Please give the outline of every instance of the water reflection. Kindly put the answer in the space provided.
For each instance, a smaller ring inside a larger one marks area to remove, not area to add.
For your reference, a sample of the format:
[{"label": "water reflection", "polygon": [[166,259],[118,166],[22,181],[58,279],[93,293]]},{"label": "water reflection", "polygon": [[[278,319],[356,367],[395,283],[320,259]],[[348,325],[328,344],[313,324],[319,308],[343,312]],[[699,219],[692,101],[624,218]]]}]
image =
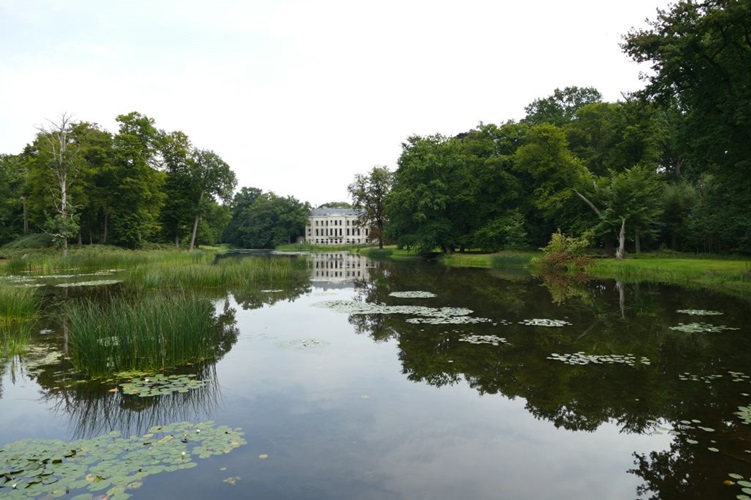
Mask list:
[{"label": "water reflection", "polygon": [[[403,315],[353,314],[348,318],[356,331],[380,342],[391,338],[398,344],[403,373],[410,380],[439,387],[465,382],[481,395],[498,394],[510,399],[523,398],[530,414],[567,430],[593,432],[606,423],[616,423],[622,432],[644,434],[658,433],[680,428],[693,420],[701,422],[679,434],[669,451],[635,455],[636,468],[631,471],[647,481],[638,494],[655,494],[661,498],[717,497],[721,482],[699,485],[703,479],[694,472],[708,468],[721,477],[739,466],[734,461],[751,464],[751,429],[732,416],[738,405],[748,400],[751,389],[748,379],[732,379],[731,373],[749,372],[747,356],[751,349],[751,337],[727,332],[719,334],[685,333],[670,328],[687,319],[677,311],[692,307],[724,311],[721,322],[737,328],[748,323],[748,304],[710,293],[697,294],[666,286],[545,276],[539,282],[510,281],[496,278],[491,274],[444,268],[434,272],[417,272],[414,265],[406,269],[395,263],[395,271],[374,268],[368,281],[358,283],[358,300],[387,305],[410,304],[472,308],[473,315],[490,318],[493,323],[429,325],[408,323]],[[570,365],[550,358],[551,353],[600,355],[633,356],[638,360],[633,366],[620,361]],[[421,290],[438,294],[435,299],[394,299],[390,291]],[[530,318],[562,319],[572,324],[561,328],[521,325]],[[501,337],[507,342],[494,345],[466,342],[468,335]],[[684,374],[699,374],[698,382],[693,381]],[[695,427],[713,429],[710,434]]]},{"label": "water reflection", "polygon": [[310,254],[311,276],[311,280],[317,284],[325,283],[332,284],[350,284],[363,281],[368,280],[370,276],[370,271],[379,267],[377,262],[363,256],[346,252],[324,252],[318,253]]},{"label": "water reflection", "polygon": [[150,427],[171,422],[190,421],[200,421],[213,418],[221,400],[221,392],[216,372],[215,362],[204,362],[188,371],[198,379],[207,382],[202,388],[183,393],[144,397],[126,395],[119,391],[109,392],[117,388],[116,384],[90,382],[67,386],[43,387],[43,395],[41,399],[56,413],[65,416],[69,421],[71,436],[74,439],[95,437],[113,431],[120,431],[122,436],[144,435]]}]

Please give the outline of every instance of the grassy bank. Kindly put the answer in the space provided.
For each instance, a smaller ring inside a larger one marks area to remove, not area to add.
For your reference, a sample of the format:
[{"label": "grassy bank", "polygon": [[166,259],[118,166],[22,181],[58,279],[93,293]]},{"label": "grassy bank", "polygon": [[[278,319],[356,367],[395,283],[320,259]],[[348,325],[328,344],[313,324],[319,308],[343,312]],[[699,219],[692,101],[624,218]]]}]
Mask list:
[{"label": "grassy bank", "polygon": [[592,260],[585,271],[592,277],[617,279],[629,282],[648,281],[675,284],[698,288],[706,288],[744,295],[751,295],[751,260],[738,258],[698,257],[693,256],[643,254],[620,261],[613,259]]}]

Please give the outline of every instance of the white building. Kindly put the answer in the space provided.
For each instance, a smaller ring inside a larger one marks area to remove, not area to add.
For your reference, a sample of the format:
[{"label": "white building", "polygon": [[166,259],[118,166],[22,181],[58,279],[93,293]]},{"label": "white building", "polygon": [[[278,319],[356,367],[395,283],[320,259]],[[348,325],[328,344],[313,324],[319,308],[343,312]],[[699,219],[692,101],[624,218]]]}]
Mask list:
[{"label": "white building", "polygon": [[331,208],[312,209],[309,219],[309,224],[305,229],[305,239],[307,243],[324,245],[353,244],[365,244],[371,242],[368,228],[361,227],[357,221],[357,213],[354,209]]}]

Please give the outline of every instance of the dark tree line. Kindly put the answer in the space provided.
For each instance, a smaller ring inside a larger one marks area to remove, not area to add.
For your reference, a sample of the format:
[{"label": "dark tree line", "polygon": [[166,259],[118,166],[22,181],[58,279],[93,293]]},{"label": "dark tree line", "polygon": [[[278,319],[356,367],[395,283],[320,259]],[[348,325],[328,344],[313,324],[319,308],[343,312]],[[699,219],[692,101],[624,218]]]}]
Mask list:
[{"label": "dark tree line", "polygon": [[230,216],[229,209],[223,202],[229,202],[236,183],[234,171],[214,152],[195,148],[184,133],[159,130],[152,119],[137,112],[117,116],[119,130],[113,134],[92,123],[74,122],[67,114],[41,128],[33,141],[20,154],[0,156],[0,245],[29,233],[45,232],[65,249],[69,242],[109,244],[139,249],[149,243],[170,243],[194,247],[197,243],[212,244],[218,242]]},{"label": "dark tree line", "polygon": [[663,247],[682,251],[751,253],[751,53],[751,4],[746,1],[711,0],[702,2],[681,1],[661,12],[644,30],[633,30],[624,37],[623,50],[635,60],[653,64],[646,88],[615,103],[605,102],[595,88],[566,87],[528,105],[524,120],[482,125],[456,136],[412,136],[403,145],[392,187],[386,200],[387,236],[399,245],[424,251],[477,249],[488,250],[544,246],[557,228],[568,234],[585,235],[610,251],[628,246],[633,251]]}]

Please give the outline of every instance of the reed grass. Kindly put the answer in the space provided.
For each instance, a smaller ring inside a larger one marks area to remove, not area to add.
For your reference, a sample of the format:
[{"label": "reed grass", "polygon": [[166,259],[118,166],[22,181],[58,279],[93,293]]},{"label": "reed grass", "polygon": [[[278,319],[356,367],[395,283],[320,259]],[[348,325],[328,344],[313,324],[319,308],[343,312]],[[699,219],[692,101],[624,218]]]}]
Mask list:
[{"label": "reed grass", "polygon": [[177,265],[171,262],[148,263],[127,268],[124,273],[124,280],[130,287],[143,290],[160,289],[198,289],[236,287],[252,287],[262,283],[266,286],[275,283],[282,283],[290,278],[293,273],[304,268],[304,262],[297,264],[294,260],[284,257],[251,257],[242,259],[226,258],[214,263],[202,261]]},{"label": "reed grass", "polygon": [[22,322],[36,318],[40,309],[40,299],[35,288],[30,288],[11,285],[6,283],[0,282],[0,323]]},{"label": "reed grass", "polygon": [[0,359],[7,359],[16,355],[21,355],[25,353],[33,331],[34,325],[34,321],[14,322],[10,322],[0,321]]},{"label": "reed grass", "polygon": [[115,247],[89,246],[80,248],[72,248],[67,256],[63,257],[58,253],[52,253],[48,251],[36,251],[32,253],[15,254],[5,262],[4,267],[6,274],[23,274],[38,275],[53,274],[75,270],[85,272],[112,269],[122,269],[151,263],[174,264],[180,265],[201,262],[208,263],[214,260],[216,252],[173,250],[145,251],[120,249]]},{"label": "reed grass", "polygon": [[69,304],[65,313],[71,351],[71,358],[75,368],[94,377],[125,371],[157,371],[213,358],[217,351],[217,346],[223,331],[214,314],[214,307],[210,301],[191,295],[177,293],[168,295],[149,295],[133,302],[120,298],[105,304],[88,301]]},{"label": "reed grass", "polygon": [[5,283],[0,283],[0,358],[5,359],[16,354],[23,354],[30,339],[33,328],[40,311],[40,301],[35,289],[9,285]]}]

